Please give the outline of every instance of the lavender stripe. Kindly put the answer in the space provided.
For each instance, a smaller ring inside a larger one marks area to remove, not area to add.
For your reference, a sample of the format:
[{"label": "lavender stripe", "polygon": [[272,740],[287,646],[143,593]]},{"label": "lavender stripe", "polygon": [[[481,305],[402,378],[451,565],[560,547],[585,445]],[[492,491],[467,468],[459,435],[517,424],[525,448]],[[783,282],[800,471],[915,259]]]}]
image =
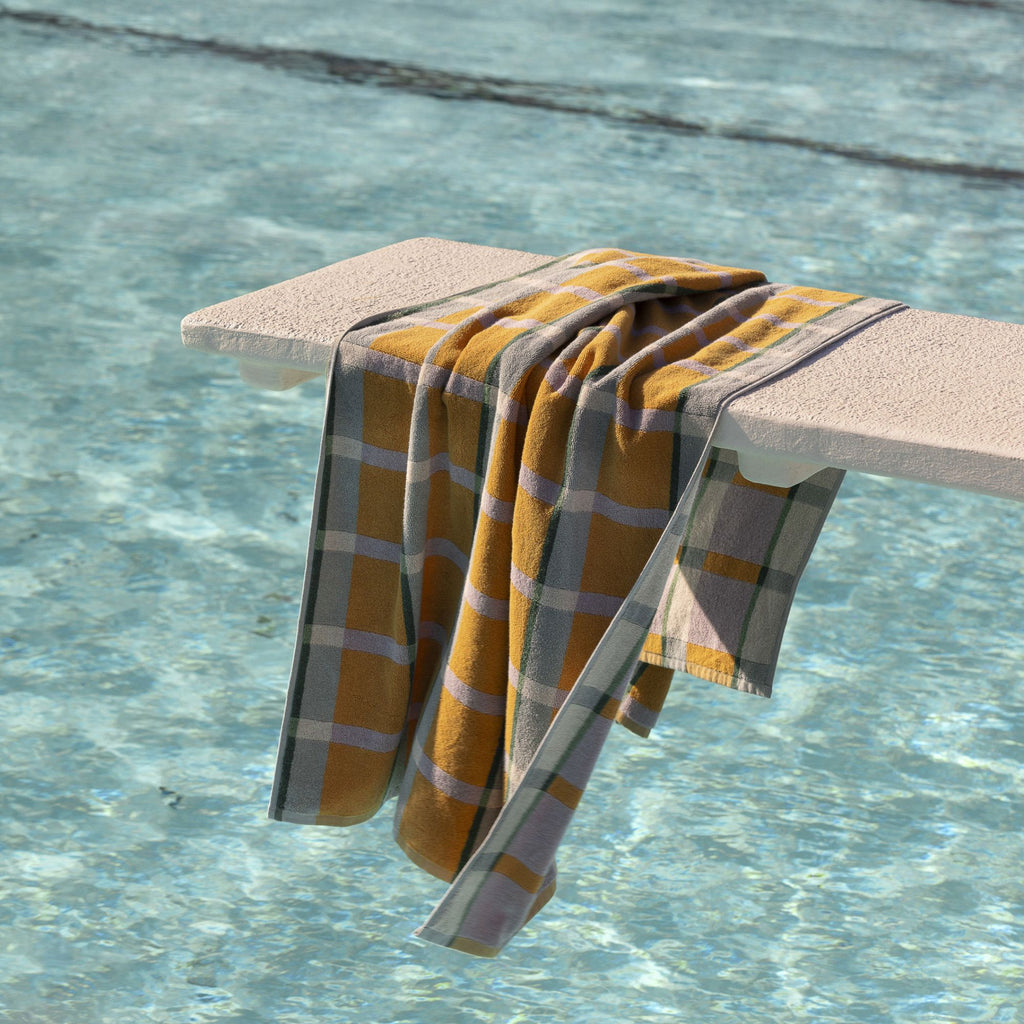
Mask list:
[{"label": "lavender stripe", "polygon": [[332,741],[341,744],[361,749],[383,753],[390,753],[397,749],[404,733],[404,729],[394,733],[386,733],[359,727],[335,724],[332,729]]},{"label": "lavender stripe", "polygon": [[446,645],[450,635],[448,630],[440,624],[430,620],[422,620],[418,625],[418,633],[420,638],[430,639],[442,645]]},{"label": "lavender stripe", "polygon": [[449,666],[445,671],[444,678],[444,689],[461,704],[471,710],[484,714],[496,717],[503,717],[506,711],[507,701],[506,695],[493,695],[482,692],[468,685],[457,676]]},{"label": "lavender stripe", "polygon": [[514,703],[516,692],[532,702],[554,709],[560,708],[570,693],[560,689],[556,686],[540,682],[522,673],[509,660],[508,669],[510,691],[509,704]]},{"label": "lavender stripe", "polygon": [[412,758],[416,768],[428,783],[439,791],[464,803],[478,806],[499,807],[503,804],[503,795],[500,788],[490,790],[461,781],[448,773],[434,763],[424,751],[419,741],[413,743]]},{"label": "lavender stripe", "polygon": [[387,733],[376,730],[308,719],[298,718],[295,723],[295,737],[306,741],[331,742],[361,749],[385,753],[392,752],[399,747],[404,730],[393,733]]},{"label": "lavender stripe", "polygon": [[442,557],[453,563],[463,572],[467,570],[469,563],[469,557],[455,544],[446,537],[432,537],[427,540],[424,552],[424,556],[435,557]]},{"label": "lavender stripe", "polygon": [[481,511],[491,519],[497,522],[508,523],[513,522],[514,503],[500,500],[485,490],[481,496]]},{"label": "lavender stripe", "polygon": [[347,649],[380,655],[399,665],[408,665],[412,663],[415,652],[415,645],[401,645],[391,637],[350,628],[321,624],[313,624],[309,629],[309,643],[314,646],[322,646],[337,649]]},{"label": "lavender stripe", "polygon": [[639,528],[662,529],[669,519],[669,512],[661,508],[640,508],[619,503],[600,492],[592,490],[563,490],[562,485],[548,480],[524,465],[520,468],[520,485],[526,493],[553,506],[561,500],[561,507],[566,511],[572,513],[594,512],[618,523]]},{"label": "lavender stripe", "polygon": [[513,563],[511,570],[511,584],[522,596],[532,601],[537,599],[538,590],[541,590],[541,602],[544,607],[571,612],[583,611],[610,617],[615,614],[622,602],[621,598],[610,595],[559,588],[546,584],[541,586]]},{"label": "lavender stripe", "polygon": [[420,364],[388,353],[349,344],[342,340],[338,358],[346,365],[355,367],[389,379],[400,380],[410,384],[416,384],[420,374]]},{"label": "lavender stripe", "polygon": [[427,459],[421,459],[409,460],[406,464],[407,479],[410,484],[421,484],[434,475],[440,473],[447,473],[453,482],[471,491],[476,491],[482,481],[474,472],[452,463],[448,451],[442,451]]},{"label": "lavender stripe", "polygon": [[378,560],[396,564],[400,562],[402,551],[400,544],[345,531],[321,530],[321,542],[319,546],[323,551],[345,552],[373,558]]},{"label": "lavender stripe", "polygon": [[509,616],[509,601],[505,599],[497,599],[483,593],[467,580],[463,590],[463,597],[466,603],[476,612],[490,619],[500,621],[507,621]]},{"label": "lavender stripe", "polygon": [[[616,398],[615,419],[616,423],[631,430],[649,432],[669,432],[675,430],[676,416],[673,411],[650,409],[634,409],[624,400]],[[701,368],[704,373],[710,372],[705,368]],[[679,365],[677,360],[671,365]]]}]

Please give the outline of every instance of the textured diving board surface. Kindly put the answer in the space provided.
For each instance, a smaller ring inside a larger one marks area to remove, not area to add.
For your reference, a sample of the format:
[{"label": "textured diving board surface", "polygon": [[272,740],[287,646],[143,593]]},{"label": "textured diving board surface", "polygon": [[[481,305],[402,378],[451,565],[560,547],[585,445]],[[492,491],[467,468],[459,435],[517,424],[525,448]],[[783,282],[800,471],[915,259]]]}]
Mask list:
[{"label": "textured diving board surface", "polygon": [[[787,375],[737,400],[725,413],[714,438],[718,446],[738,450],[745,475],[760,482],[787,485],[824,465],[948,486],[1024,500],[1024,326],[955,315],[907,309],[869,327]],[[335,340],[349,327],[374,313],[436,299],[523,272],[554,257],[431,238],[400,242],[188,315],[181,324],[185,345],[238,357],[244,379],[257,386],[283,389],[325,372]]]}]

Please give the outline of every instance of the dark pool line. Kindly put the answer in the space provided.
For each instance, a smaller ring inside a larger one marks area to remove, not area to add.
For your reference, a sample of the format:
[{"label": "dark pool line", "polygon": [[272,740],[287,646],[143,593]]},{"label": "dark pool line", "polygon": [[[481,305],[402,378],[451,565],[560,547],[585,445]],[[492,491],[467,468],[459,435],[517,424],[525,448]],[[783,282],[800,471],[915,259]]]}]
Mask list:
[{"label": "dark pool line", "polygon": [[[865,147],[842,145],[739,126],[728,126],[689,121],[616,103],[596,88],[563,86],[495,77],[471,75],[385,60],[351,57],[331,52],[236,44],[215,39],[194,38],[125,26],[98,24],[56,12],[11,9],[0,5],[0,17],[92,38],[136,40],[174,52],[210,54],[316,79],[372,86],[445,100],[482,101],[598,118],[606,122],[693,136],[705,136],[734,141],[779,145],[891,168],[1012,184],[1024,184],[1024,170],[900,155]],[[941,0],[945,2],[983,6],[998,0]]]},{"label": "dark pool line", "polygon": [[1020,14],[1024,14],[1024,6],[1004,0],[924,0],[927,2],[944,3],[957,6],[977,8],[987,10],[997,10]]}]

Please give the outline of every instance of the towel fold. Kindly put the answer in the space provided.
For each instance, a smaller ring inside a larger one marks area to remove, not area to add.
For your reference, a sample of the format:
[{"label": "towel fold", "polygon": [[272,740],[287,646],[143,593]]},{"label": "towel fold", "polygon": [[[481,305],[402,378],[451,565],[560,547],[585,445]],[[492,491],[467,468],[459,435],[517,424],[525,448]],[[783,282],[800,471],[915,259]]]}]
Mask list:
[{"label": "towel fold", "polygon": [[505,282],[365,323],[341,338],[332,364],[303,605],[270,815],[293,822],[345,825],[365,820],[396,793],[395,837],[413,861],[452,885],[418,935],[478,955],[494,955],[553,892],[557,848],[613,719],[644,735],[653,727],[674,669],[767,696],[793,591],[843,474],[827,469],[792,489],[764,487],[744,481],[731,454],[710,449],[716,416],[730,399],[901,305],[844,293],[766,283],[760,272],[604,248],[575,254]]}]

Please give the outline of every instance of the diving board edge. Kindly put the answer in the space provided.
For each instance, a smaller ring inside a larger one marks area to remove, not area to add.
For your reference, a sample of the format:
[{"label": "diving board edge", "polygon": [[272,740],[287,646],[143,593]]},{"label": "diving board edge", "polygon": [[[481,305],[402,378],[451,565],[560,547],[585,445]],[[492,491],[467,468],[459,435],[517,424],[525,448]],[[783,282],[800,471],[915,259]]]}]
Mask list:
[{"label": "diving board edge", "polygon": [[[788,486],[824,465],[1024,500],[1024,326],[959,315],[904,309],[871,324],[787,374],[736,400],[723,414],[714,438],[716,445],[739,452],[741,470],[753,481]],[[372,314],[436,299],[519,274],[551,260],[550,256],[434,238],[419,238],[396,243],[190,314],[181,322],[184,345],[236,357],[244,379],[257,387],[286,389],[323,373],[337,339],[351,326]]]}]

